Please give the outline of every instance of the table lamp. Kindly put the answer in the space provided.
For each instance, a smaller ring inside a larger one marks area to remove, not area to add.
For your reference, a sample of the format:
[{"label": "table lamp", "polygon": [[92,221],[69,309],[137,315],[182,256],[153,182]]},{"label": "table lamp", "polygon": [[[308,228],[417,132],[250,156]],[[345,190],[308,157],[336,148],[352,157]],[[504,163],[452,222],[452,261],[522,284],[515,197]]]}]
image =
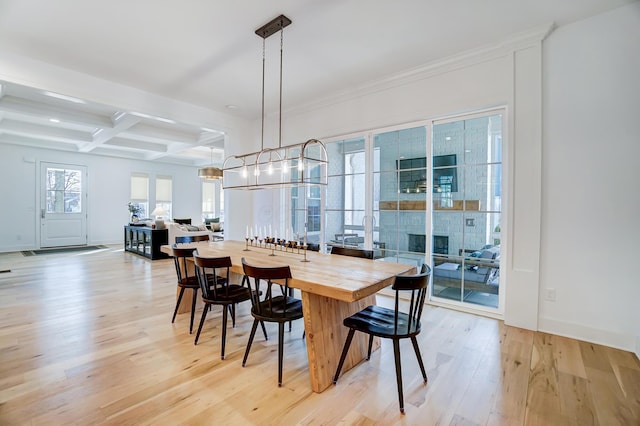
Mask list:
[{"label": "table lamp", "polygon": [[156,229],[164,229],[165,227],[164,219],[163,219],[168,213],[163,207],[159,206],[158,206],[152,211],[151,215],[156,217],[155,221]]}]

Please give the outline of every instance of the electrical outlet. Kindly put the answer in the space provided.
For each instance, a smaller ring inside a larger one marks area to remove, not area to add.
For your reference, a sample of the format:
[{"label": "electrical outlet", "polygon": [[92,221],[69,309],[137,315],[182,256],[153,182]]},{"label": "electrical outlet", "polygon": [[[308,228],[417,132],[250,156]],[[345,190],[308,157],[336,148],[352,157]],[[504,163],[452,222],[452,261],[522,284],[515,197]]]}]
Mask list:
[{"label": "electrical outlet", "polygon": [[556,292],[555,288],[548,288],[546,289],[545,300],[552,302],[555,302],[556,300]]}]

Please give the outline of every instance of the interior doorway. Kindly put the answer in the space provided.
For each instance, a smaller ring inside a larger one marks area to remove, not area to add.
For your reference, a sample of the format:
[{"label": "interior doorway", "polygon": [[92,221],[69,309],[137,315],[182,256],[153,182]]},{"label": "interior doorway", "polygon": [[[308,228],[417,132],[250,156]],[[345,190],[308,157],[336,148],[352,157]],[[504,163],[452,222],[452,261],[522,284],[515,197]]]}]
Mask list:
[{"label": "interior doorway", "polygon": [[45,248],[80,245],[87,245],[87,215],[86,211],[87,189],[86,181],[87,171],[86,166],[41,162],[40,172],[40,247]]}]

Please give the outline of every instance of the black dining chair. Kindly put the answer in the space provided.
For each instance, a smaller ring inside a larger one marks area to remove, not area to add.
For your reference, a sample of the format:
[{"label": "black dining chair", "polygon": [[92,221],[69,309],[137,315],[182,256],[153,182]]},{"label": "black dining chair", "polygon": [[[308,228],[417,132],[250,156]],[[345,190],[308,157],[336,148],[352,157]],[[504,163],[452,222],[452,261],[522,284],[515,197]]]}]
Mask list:
[{"label": "black dining chair", "polygon": [[331,254],[335,254],[347,256],[363,258],[370,259],[374,259],[374,251],[372,250],[361,249],[352,247],[332,246],[331,250]]},{"label": "black dining chair", "polygon": [[[254,266],[247,264],[244,258],[242,258],[243,270],[249,281],[251,288],[252,314],[254,320],[242,364],[243,368],[246,363],[256,331],[259,322],[277,322],[279,327],[278,344],[278,386],[282,385],[284,333],[284,324],[298,319],[303,318],[302,301],[289,295],[289,280],[292,276],[289,266],[267,267]],[[261,297],[260,286],[261,281],[266,281],[267,286]],[[272,291],[273,287],[281,287],[281,295],[276,296]]]},{"label": "black dining chair", "polygon": [[[359,331],[369,335],[367,360],[370,359],[372,348],[373,336],[392,339],[393,343],[399,404],[400,412],[404,414],[404,404],[400,352],[399,343],[401,339],[410,338],[412,343],[424,381],[427,382],[427,377],[416,337],[421,331],[421,317],[427,291],[429,277],[431,270],[427,265],[423,265],[420,273],[416,275],[396,275],[392,289],[396,292],[394,309],[377,306],[370,306],[345,319],[343,323],[349,330],[333,381],[336,385],[355,332]],[[400,292],[411,292],[408,312],[401,312],[399,308]]]},{"label": "black dining chair", "polygon": [[182,248],[174,245],[172,247],[174,261],[177,277],[177,284],[180,290],[172,318],[172,323],[174,323],[185,289],[190,289],[193,291],[190,323],[189,333],[192,333],[195,309],[197,298],[197,292],[200,287],[195,272],[189,273],[194,269],[187,263],[193,258],[194,252],[197,254],[197,249],[193,247],[186,247]]},{"label": "black dining chair", "polygon": [[196,275],[199,284],[204,305],[201,318],[195,339],[194,344],[197,345],[202,328],[208,312],[214,304],[223,306],[222,317],[221,360],[225,358],[226,333],[228,318],[228,311],[231,312],[232,320],[232,326],[235,327],[235,312],[236,304],[251,299],[251,293],[249,288],[239,284],[232,284],[228,282],[229,273],[232,263],[230,257],[215,257],[217,258],[204,257],[194,254],[193,258],[195,267]]}]

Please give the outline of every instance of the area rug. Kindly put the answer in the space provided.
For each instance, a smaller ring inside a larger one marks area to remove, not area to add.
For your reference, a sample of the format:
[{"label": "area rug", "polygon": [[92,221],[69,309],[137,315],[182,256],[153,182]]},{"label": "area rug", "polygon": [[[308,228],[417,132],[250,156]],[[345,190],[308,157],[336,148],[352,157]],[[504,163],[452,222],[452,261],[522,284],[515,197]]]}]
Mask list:
[{"label": "area rug", "polygon": [[57,254],[70,252],[87,251],[98,250],[102,249],[106,249],[109,247],[102,245],[94,245],[92,246],[80,246],[66,247],[36,250],[22,251],[21,252],[23,256],[45,255],[48,254]]}]

